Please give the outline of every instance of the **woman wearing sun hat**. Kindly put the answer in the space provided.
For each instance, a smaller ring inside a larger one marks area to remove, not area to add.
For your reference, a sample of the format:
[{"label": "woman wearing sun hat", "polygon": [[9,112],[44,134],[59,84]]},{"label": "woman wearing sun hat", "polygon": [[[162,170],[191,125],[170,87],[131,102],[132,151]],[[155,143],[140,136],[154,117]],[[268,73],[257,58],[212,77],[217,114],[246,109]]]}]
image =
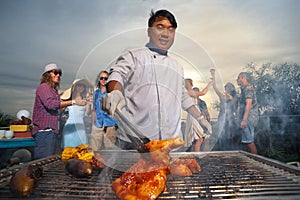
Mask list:
[{"label": "woman wearing sun hat", "polygon": [[32,118],[34,127],[33,128],[33,136],[35,139],[35,143],[34,154],[33,159],[37,159],[46,157],[54,154],[55,152],[59,130],[58,125],[58,117],[59,109],[72,105],[72,103],[76,103],[78,105],[85,105],[87,101],[74,101],[70,100],[66,101],[61,101],[58,92],[60,86],[60,82],[62,74],[62,71],[56,64],[52,63],[45,66],[44,71],[40,80],[40,83],[36,90],[36,94],[35,98]]},{"label": "woman wearing sun hat", "polygon": [[[88,142],[84,121],[84,116],[90,113],[90,106],[86,105],[78,105],[74,104],[74,105],[67,107],[66,110],[68,113],[68,118],[63,128],[62,135],[62,149],[69,147],[75,147],[81,144],[87,144]],[[63,92],[60,97],[63,101],[73,100],[76,101],[86,100],[87,94],[89,90],[93,88],[92,84],[85,78],[81,79],[76,79],[73,83],[71,87]]]}]

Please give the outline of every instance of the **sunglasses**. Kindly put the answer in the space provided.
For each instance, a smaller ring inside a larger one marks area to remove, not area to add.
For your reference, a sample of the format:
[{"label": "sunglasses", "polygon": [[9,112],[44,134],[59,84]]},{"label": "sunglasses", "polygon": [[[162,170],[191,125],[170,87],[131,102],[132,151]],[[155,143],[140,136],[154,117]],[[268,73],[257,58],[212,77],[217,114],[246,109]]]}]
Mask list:
[{"label": "sunglasses", "polygon": [[100,77],[99,80],[108,80],[108,77]]},{"label": "sunglasses", "polygon": [[55,76],[59,74],[61,77],[62,75],[62,71],[58,70],[54,70],[51,72],[53,72]]}]

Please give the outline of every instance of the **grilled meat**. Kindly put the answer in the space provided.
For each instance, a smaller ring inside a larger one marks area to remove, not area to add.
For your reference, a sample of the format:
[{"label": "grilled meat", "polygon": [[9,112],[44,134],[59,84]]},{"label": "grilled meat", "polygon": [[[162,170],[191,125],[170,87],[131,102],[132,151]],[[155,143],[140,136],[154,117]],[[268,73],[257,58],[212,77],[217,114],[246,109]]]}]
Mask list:
[{"label": "grilled meat", "polygon": [[140,199],[147,200],[156,199],[165,189],[167,177],[167,174],[169,171],[170,158],[169,153],[172,149],[179,147],[185,143],[181,138],[174,138],[169,140],[156,140],[148,142],[146,145],[150,152],[141,156],[137,163],[136,163],[127,171],[119,178],[118,178],[112,183],[112,187],[115,192],[117,197],[123,200],[127,199],[134,200]]},{"label": "grilled meat", "polygon": [[102,170],[105,166],[104,164],[104,160],[100,154],[101,153],[95,153],[92,159],[91,163],[94,170],[98,170],[98,171]]},{"label": "grilled meat", "polygon": [[171,162],[170,169],[171,174],[174,175],[185,176],[189,176],[193,174],[191,173],[197,173],[202,170],[200,166],[194,158],[176,158]]}]

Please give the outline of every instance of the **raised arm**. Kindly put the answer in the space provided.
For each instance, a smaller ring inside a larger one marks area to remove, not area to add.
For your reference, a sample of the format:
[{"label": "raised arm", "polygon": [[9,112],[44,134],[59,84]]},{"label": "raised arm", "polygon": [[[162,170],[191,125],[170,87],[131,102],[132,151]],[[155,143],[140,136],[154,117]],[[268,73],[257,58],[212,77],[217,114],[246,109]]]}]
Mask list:
[{"label": "raised arm", "polygon": [[213,81],[210,81],[205,88],[198,92],[200,93],[196,94],[197,96],[197,97],[205,95],[209,90],[209,88],[213,83]]},{"label": "raised arm", "polygon": [[225,98],[225,94],[224,94],[217,88],[215,78],[215,69],[211,69],[210,71],[211,73],[213,84],[213,86],[214,90],[219,97],[221,100],[221,98]]},{"label": "raised arm", "polygon": [[213,81],[210,81],[205,88],[200,91],[198,90],[192,90],[190,91],[188,90],[190,96],[196,97],[199,98],[197,97],[205,95],[209,90],[209,88],[213,83]]}]

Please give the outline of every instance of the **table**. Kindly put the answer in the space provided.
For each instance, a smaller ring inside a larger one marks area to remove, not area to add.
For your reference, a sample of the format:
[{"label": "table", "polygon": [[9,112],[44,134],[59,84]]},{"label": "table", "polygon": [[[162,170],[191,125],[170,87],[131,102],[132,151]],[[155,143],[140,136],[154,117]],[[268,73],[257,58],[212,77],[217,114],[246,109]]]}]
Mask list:
[{"label": "table", "polygon": [[26,147],[35,146],[35,139],[31,137],[29,138],[20,138],[4,139],[0,139],[0,149],[3,148],[9,148]]}]

